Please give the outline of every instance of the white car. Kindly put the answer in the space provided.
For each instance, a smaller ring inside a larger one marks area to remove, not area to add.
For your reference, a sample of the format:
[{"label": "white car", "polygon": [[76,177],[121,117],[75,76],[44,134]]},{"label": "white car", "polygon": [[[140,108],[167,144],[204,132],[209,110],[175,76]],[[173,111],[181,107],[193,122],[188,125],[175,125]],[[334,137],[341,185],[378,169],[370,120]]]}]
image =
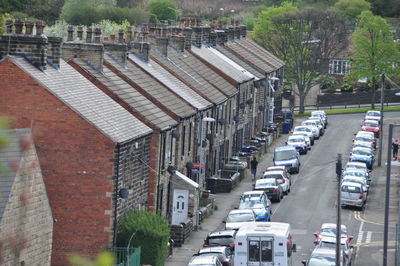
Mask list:
[{"label": "white car", "polygon": [[380,111],[372,110],[368,110],[366,114],[364,120],[376,120],[380,122],[381,120],[381,113]]},{"label": "white car", "polygon": [[320,128],[316,122],[312,120],[307,120],[300,123],[304,126],[308,126],[312,128],[312,129],[314,128],[316,129],[316,133],[314,134],[314,138],[318,139],[321,135],[321,131]]},{"label": "white car", "polygon": [[311,128],[307,126],[296,126],[293,131],[293,133],[298,132],[306,133],[310,139],[311,141],[311,145],[314,145],[314,136],[313,132]]},{"label": "white car", "polygon": [[307,154],[308,149],[305,138],[303,136],[297,135],[293,135],[289,137],[286,143],[288,145],[294,146],[299,153],[302,154]]},{"label": "white car", "polygon": [[325,129],[328,124],[328,121],[327,116],[325,112],[326,111],[320,110],[316,110],[318,111],[312,111],[310,116],[312,117],[317,116],[321,117],[324,121],[325,125]]},{"label": "white car", "polygon": [[363,185],[362,185],[358,183],[350,182],[342,182],[341,187],[341,205],[342,207],[349,206],[354,206],[363,209],[367,199],[366,196],[366,192]]},{"label": "white car", "polygon": [[285,171],[268,171],[264,173],[263,178],[275,178],[281,184],[282,188],[284,194],[288,194],[290,191],[290,181],[286,176],[284,172]]},{"label": "white car", "polygon": [[324,129],[326,128],[324,120],[320,117],[317,117],[313,116],[315,117],[310,117],[306,120],[310,120],[315,121],[319,124],[320,124],[323,130],[324,133],[325,131]]},{"label": "white car", "polygon": [[249,209],[243,209],[239,210],[231,210],[227,217],[226,221],[224,221],[226,230],[238,230],[243,223],[248,222],[255,222],[256,220],[256,216],[253,210]]},{"label": "white car", "polygon": [[308,150],[311,150],[311,142],[310,138],[307,133],[299,131],[296,131],[295,133],[294,131],[292,135],[295,136],[300,135],[298,136],[303,136],[305,140],[307,147]]}]

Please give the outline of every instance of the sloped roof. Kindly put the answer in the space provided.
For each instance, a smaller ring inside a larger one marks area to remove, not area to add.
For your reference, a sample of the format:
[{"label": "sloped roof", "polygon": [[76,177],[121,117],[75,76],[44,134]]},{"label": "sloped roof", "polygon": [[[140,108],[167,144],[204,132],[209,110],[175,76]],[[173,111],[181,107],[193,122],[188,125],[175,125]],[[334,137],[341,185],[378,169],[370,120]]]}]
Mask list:
[{"label": "sloped roof", "polygon": [[[93,68],[86,60],[77,58],[72,61],[77,64],[93,77],[105,86],[109,90],[132,108],[136,112],[140,114],[148,121],[162,130],[164,130],[177,125],[177,122],[169,116],[158,107],[141,94],[136,89],[119,77],[107,67],[103,65],[103,69],[102,73]],[[114,60],[106,56],[107,61],[114,62]]]},{"label": "sloped roof", "polygon": [[15,179],[17,172],[18,166],[20,163],[22,157],[23,151],[21,147],[20,140],[30,135],[32,130],[28,129],[13,129],[11,130],[0,130],[0,135],[7,135],[8,142],[7,147],[0,147],[0,222],[2,218],[4,211],[9,200],[9,198]]},{"label": "sloped roof", "polygon": [[84,119],[115,142],[123,142],[150,134],[152,131],[149,127],[133,116],[99,89],[63,60],[60,60],[60,69],[49,67],[43,72],[35,67],[22,57],[12,57],[13,61],[25,71],[39,82],[51,93],[63,102]]},{"label": "sloped roof", "polygon": [[217,45],[216,49],[221,53],[223,54],[239,65],[244,68],[257,78],[256,79],[263,79],[267,77],[264,75],[265,71],[263,72],[261,72],[252,65],[241,59],[240,57],[225,46],[219,45]]},{"label": "sloped roof", "polygon": [[138,65],[167,87],[176,94],[178,95],[194,107],[199,110],[203,110],[207,108],[211,107],[212,104],[190,88],[188,86],[172,75],[161,66],[151,59],[147,62],[145,62],[134,55],[130,55],[130,59],[134,61]]},{"label": "sloped roof", "polygon": [[237,55],[241,57],[245,60],[252,63],[253,64],[261,71],[265,73],[270,73],[277,69],[271,64],[273,63],[269,63],[260,59],[260,56],[258,56],[247,49],[236,42],[229,42],[225,43],[225,47],[230,50]]},{"label": "sloped roof", "polygon": [[238,83],[243,83],[255,77],[248,72],[248,71],[233,63],[233,61],[229,60],[215,49],[213,48],[202,45],[201,49],[195,46],[192,46],[191,51],[198,56],[220,70],[226,75],[230,77]]},{"label": "sloped roof", "polygon": [[254,54],[258,56],[266,62],[270,63],[271,64],[277,69],[278,69],[284,66],[284,62],[280,59],[262,47],[252,40],[247,38],[243,39],[241,39],[234,41],[237,43],[247,49]]},{"label": "sloped roof", "polygon": [[[123,75],[136,84],[148,94],[146,97],[154,103],[157,102],[165,108],[177,116],[183,118],[191,116],[196,113],[195,109],[181,99],[167,88],[161,84],[155,79],[148,74],[131,60],[127,60],[126,66],[122,66],[119,64],[113,64],[114,67],[120,71]],[[132,55],[129,55],[129,59]]]},{"label": "sloped roof", "polygon": [[211,84],[196,72],[192,70],[187,66],[180,60],[176,60],[174,56],[169,55],[176,53],[174,49],[168,47],[168,57],[164,56],[155,49],[151,50],[153,58],[162,64],[163,67],[167,69],[172,73],[189,84],[193,88],[194,88],[207,98],[210,101],[216,104],[224,102],[227,98],[219,89]]},{"label": "sloped roof", "polygon": [[210,84],[217,88],[227,96],[232,96],[238,93],[237,88],[230,83],[217,73],[205,64],[199,59],[190,53],[179,53],[173,50],[168,50],[168,56],[174,63],[178,64],[180,62],[179,66],[184,69],[191,70],[192,75],[199,74],[197,75],[205,80]]}]

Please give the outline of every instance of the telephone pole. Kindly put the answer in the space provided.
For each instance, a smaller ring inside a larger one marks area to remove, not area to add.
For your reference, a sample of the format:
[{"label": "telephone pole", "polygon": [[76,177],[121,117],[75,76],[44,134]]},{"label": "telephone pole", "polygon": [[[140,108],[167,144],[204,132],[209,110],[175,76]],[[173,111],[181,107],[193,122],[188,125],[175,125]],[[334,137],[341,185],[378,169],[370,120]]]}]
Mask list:
[{"label": "telephone pole", "polygon": [[338,154],[336,165],[336,173],[338,182],[337,189],[337,212],[336,233],[336,265],[340,265],[341,251],[341,190],[340,192],[341,186],[342,166],[342,154]]}]

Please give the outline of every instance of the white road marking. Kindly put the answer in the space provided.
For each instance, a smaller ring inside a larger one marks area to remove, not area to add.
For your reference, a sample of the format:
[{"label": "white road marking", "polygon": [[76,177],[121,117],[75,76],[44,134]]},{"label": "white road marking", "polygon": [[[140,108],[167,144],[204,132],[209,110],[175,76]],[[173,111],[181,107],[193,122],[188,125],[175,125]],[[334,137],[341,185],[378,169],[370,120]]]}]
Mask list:
[{"label": "white road marking", "polygon": [[366,241],[364,242],[369,243],[371,242],[372,235],[372,232],[370,231],[368,231],[366,237]]}]

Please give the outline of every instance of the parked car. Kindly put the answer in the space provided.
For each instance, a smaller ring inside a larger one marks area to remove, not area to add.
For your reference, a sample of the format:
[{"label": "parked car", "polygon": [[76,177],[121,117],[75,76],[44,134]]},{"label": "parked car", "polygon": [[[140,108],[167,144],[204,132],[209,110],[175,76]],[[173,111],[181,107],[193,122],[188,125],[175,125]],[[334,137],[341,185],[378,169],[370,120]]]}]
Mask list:
[{"label": "parked car", "polygon": [[[316,244],[317,244],[324,238],[326,239],[332,237],[336,238],[336,227],[337,229],[336,223],[323,223],[320,228],[318,232],[313,233],[313,234],[316,238],[314,242]],[[353,238],[353,236],[348,235],[347,227],[346,226],[342,224],[341,227],[341,238],[343,238],[347,241],[350,242]]]},{"label": "parked car", "polygon": [[225,229],[227,230],[231,229],[232,230],[238,230],[243,223],[246,222],[255,222],[256,220],[256,216],[253,210],[251,209],[236,209],[230,211],[225,221],[223,221],[225,224]]},{"label": "parked car", "polygon": [[283,171],[285,175],[287,178],[288,180],[289,178],[290,183],[292,182],[290,173],[289,172],[286,168],[285,166],[271,166],[267,167],[264,173],[266,172],[275,171]]},{"label": "parked car", "polygon": [[307,126],[311,128],[313,132],[315,140],[316,139],[320,139],[318,138],[322,135],[321,134],[320,130],[316,122],[311,120],[306,120],[301,123],[302,126]]},{"label": "parked car", "polygon": [[363,130],[359,131],[354,135],[357,136],[368,136],[372,139],[375,139],[375,136],[373,132],[365,131],[361,131]]},{"label": "parked car", "polygon": [[307,154],[308,149],[307,146],[306,142],[303,136],[296,135],[292,135],[291,137],[290,135],[286,143],[288,145],[294,146],[299,153],[302,154]]},{"label": "parked car", "polygon": [[381,118],[381,113],[380,111],[372,110],[368,110],[366,114],[364,120],[375,120],[379,122],[380,124]]},{"label": "parked car", "polygon": [[371,180],[368,171],[365,170],[367,169],[363,169],[359,168],[360,169],[354,168],[346,168],[343,172],[342,176],[355,176],[360,177],[364,179],[369,183]]},{"label": "parked car", "polygon": [[[343,265],[351,265],[352,261],[353,246],[350,243],[350,241],[348,241],[344,238],[342,238],[341,241],[341,257]],[[336,250],[336,237],[324,237],[316,247],[316,248],[323,249],[329,249]]]},{"label": "parked car", "polygon": [[363,188],[367,195],[368,195],[369,187],[368,181],[365,178],[361,177],[346,175],[348,176],[343,176],[341,181],[344,182],[348,182],[361,184],[363,187]]},{"label": "parked car", "polygon": [[346,170],[355,169],[362,170],[367,172],[370,178],[370,171],[367,167],[366,163],[362,162],[349,162],[345,165],[347,166],[343,169]]},{"label": "parked car", "polygon": [[311,140],[308,135],[307,133],[299,131],[295,132],[293,132],[292,135],[295,136],[303,136],[305,140],[307,147],[308,150],[311,150]]},{"label": "parked car", "polygon": [[238,208],[240,210],[244,210],[248,209],[253,210],[256,216],[256,221],[270,221],[272,212],[271,207],[271,203],[267,195],[264,191],[247,191],[249,192],[244,192],[240,198],[240,200]]},{"label": "parked car", "polygon": [[270,171],[266,172],[263,174],[263,178],[272,178],[276,179],[278,183],[282,186],[282,189],[284,194],[288,194],[290,191],[291,186],[290,181],[287,177],[283,171],[278,171]]},{"label": "parked car", "polygon": [[341,187],[341,205],[342,207],[349,206],[354,206],[363,209],[367,199],[366,196],[366,192],[361,184],[352,182],[342,182]]},{"label": "parked car", "polygon": [[379,122],[376,120],[365,120],[363,123],[362,127],[362,131],[373,132],[375,137],[379,137],[380,133],[380,131]]},{"label": "parked car", "polygon": [[285,166],[289,173],[298,173],[300,168],[300,163],[299,154],[296,149],[292,146],[281,146],[275,148],[273,158],[273,162],[275,166]]},{"label": "parked car", "polygon": [[310,115],[312,117],[321,117],[319,118],[323,119],[324,123],[324,127],[326,128],[328,124],[328,120],[327,116],[324,111],[320,110],[316,111],[312,111]]},{"label": "parked car", "polygon": [[188,266],[194,266],[198,265],[205,266],[222,266],[221,262],[220,261],[216,255],[206,255],[204,256],[193,256],[189,262]]},{"label": "parked car", "polygon": [[347,266],[345,263],[343,253],[342,251],[341,254],[340,265],[336,265],[336,250],[331,248],[316,247],[313,251],[309,259],[307,260],[303,260],[302,262],[304,266]]},{"label": "parked car", "polygon": [[266,179],[261,179],[257,180],[254,186],[255,191],[256,190],[260,190],[265,192],[270,200],[273,200],[279,202],[283,197],[283,190],[281,184],[274,178],[264,178]]},{"label": "parked car", "polygon": [[296,126],[293,131],[293,133],[298,132],[303,132],[307,134],[308,134],[309,137],[311,141],[311,145],[314,145],[314,135],[313,131],[310,127],[306,126]]},{"label": "parked car", "polygon": [[220,231],[216,231],[209,233],[204,241],[203,247],[207,247],[224,246],[229,247],[233,252],[234,248],[234,244],[235,236],[237,232],[236,230],[224,230]]},{"label": "parked car", "polygon": [[354,139],[353,140],[353,146],[357,144],[359,142],[369,143],[370,147],[374,149],[376,149],[376,142],[375,138],[371,138],[365,135],[356,135]]},{"label": "parked car", "polygon": [[321,116],[311,116],[306,120],[313,120],[320,121],[321,125],[322,125],[325,131],[326,128],[325,119]]},{"label": "parked car", "polygon": [[317,125],[320,131],[320,136],[324,135],[325,131],[324,123],[322,122],[320,118],[314,117],[310,117],[306,120],[308,121],[312,121],[316,122]]},{"label": "parked car", "polygon": [[349,160],[352,162],[356,161],[357,162],[362,162],[366,163],[368,169],[372,170],[374,161],[374,158],[366,149],[358,147],[354,147],[356,148],[353,148],[351,154],[350,152],[350,156]]},{"label": "parked car", "polygon": [[234,265],[234,255],[229,247],[221,246],[217,247],[208,247],[200,249],[197,254],[194,254],[194,256],[206,256],[213,255],[217,256],[217,257],[223,266],[229,266]]}]

